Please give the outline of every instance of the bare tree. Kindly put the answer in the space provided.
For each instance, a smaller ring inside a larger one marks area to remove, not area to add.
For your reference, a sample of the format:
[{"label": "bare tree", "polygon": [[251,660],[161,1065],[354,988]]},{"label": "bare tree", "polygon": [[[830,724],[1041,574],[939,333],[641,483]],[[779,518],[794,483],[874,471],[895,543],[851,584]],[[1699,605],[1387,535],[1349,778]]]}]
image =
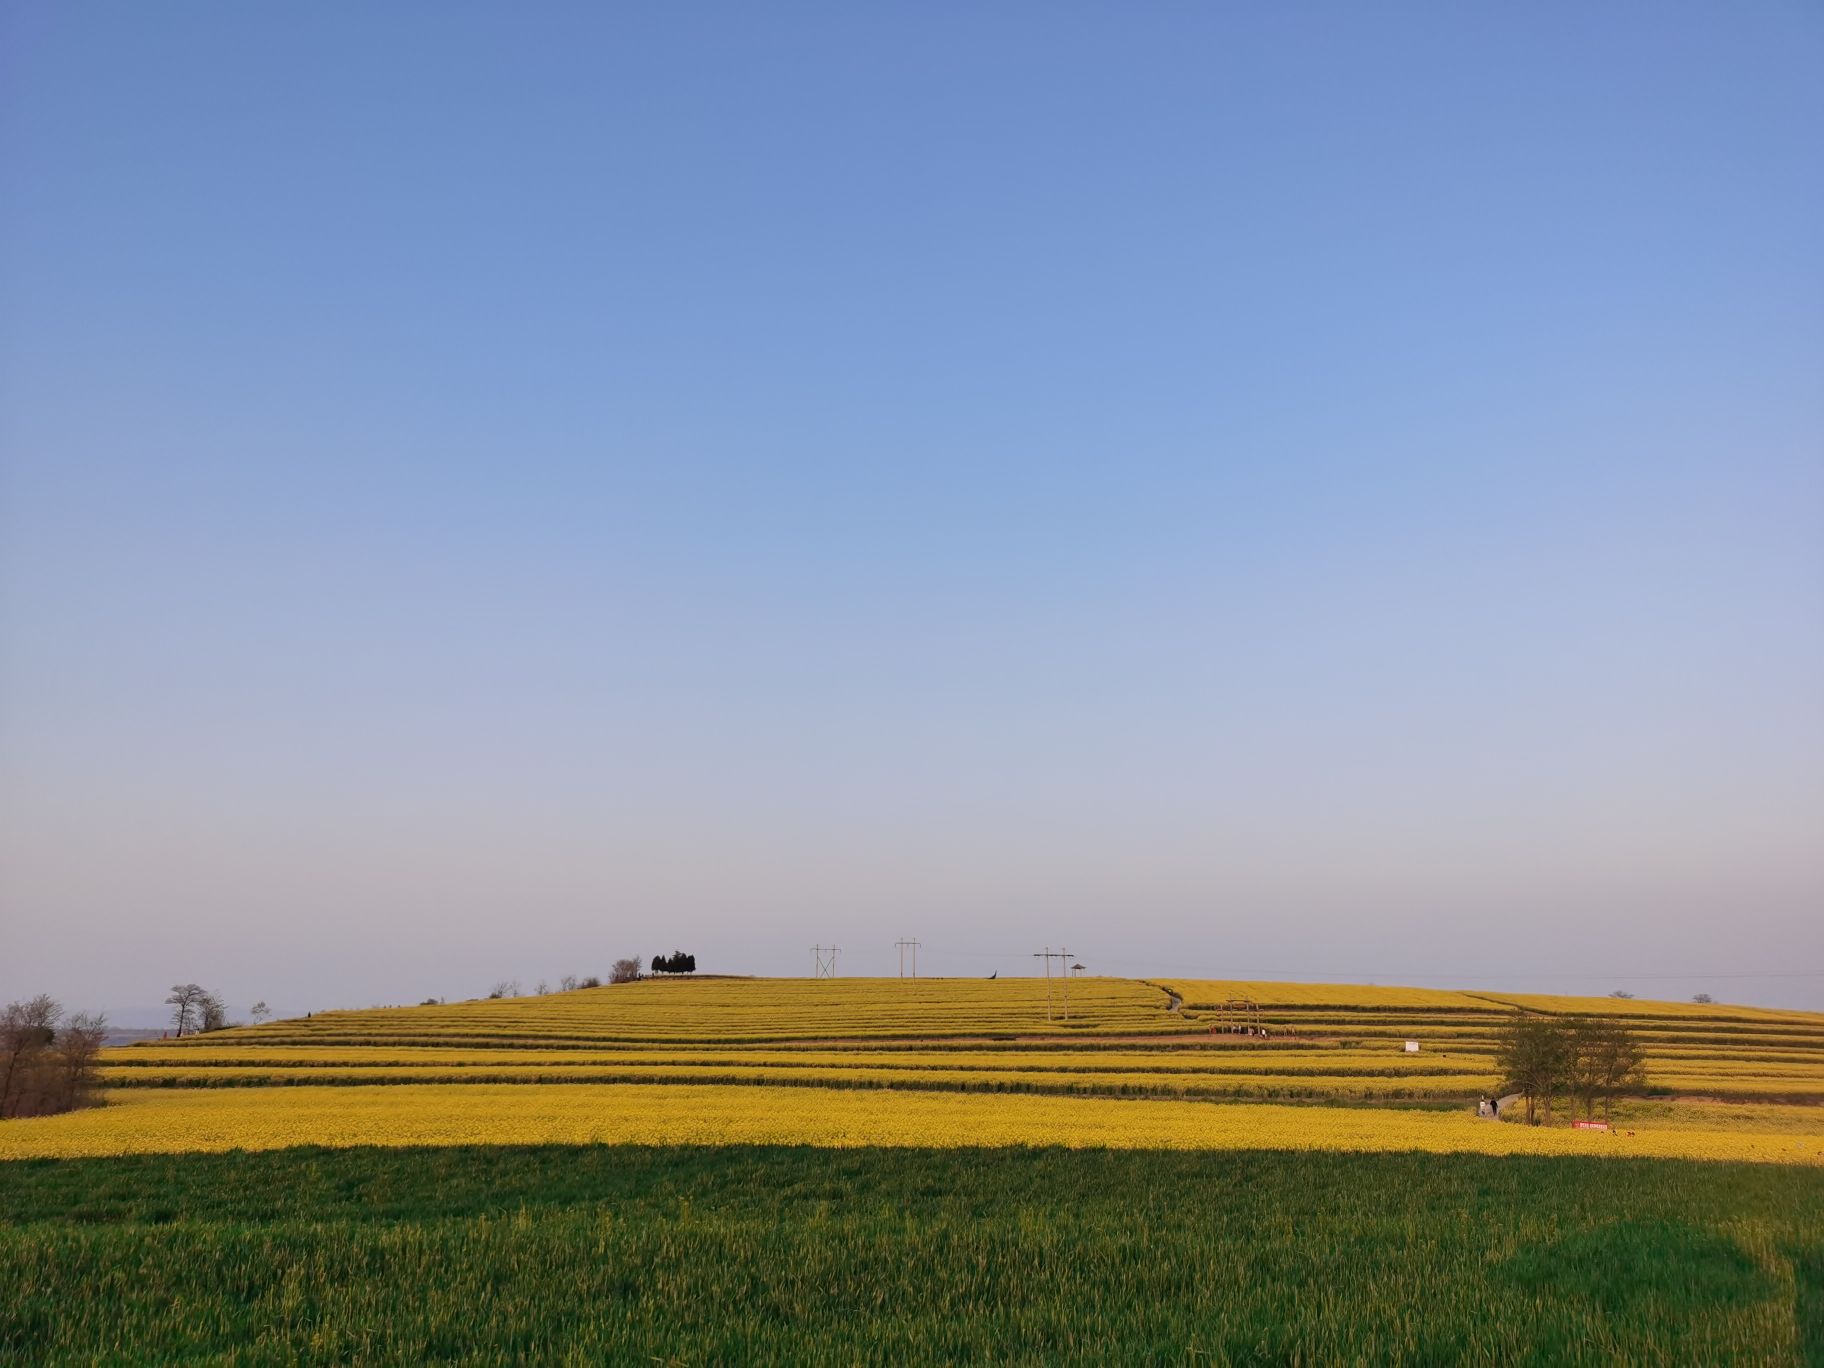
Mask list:
[{"label": "bare tree", "polygon": [[1692,1002],[1696,1004],[1710,1004],[1714,1002],[1714,998],[1709,993],[1703,992],[1699,992],[1692,997]]},{"label": "bare tree", "polygon": [[636,958],[623,958],[615,961],[611,968],[610,983],[617,984],[631,982],[639,979],[641,972],[641,962]]},{"label": "bare tree", "polygon": [[567,992],[576,990],[579,985],[577,975],[572,974],[561,977],[558,991]]},{"label": "bare tree", "polygon": [[179,1039],[187,1032],[198,1014],[205,991],[198,983],[174,985],[165,1003],[173,1008],[173,1020]]},{"label": "bare tree", "polygon": [[0,1117],[40,1115],[69,1110],[88,1101],[94,1078],[94,1061],[105,1035],[105,1022],[99,1015],[78,1014],[65,1021],[62,1007],[46,995],[25,1002],[9,1004],[0,1014]]},{"label": "bare tree", "polygon": [[63,1008],[47,995],[40,995],[27,1001],[11,1003],[0,1014],[0,1116],[35,1114],[31,1104],[38,1088],[38,1074],[43,1054],[53,1043]]},{"label": "bare tree", "polygon": [[95,1081],[95,1064],[106,1035],[105,1017],[98,1013],[79,1013],[70,1017],[58,1035],[59,1073],[58,1110],[67,1110],[88,1105]]},{"label": "bare tree", "polygon": [[1608,996],[1615,999],[1632,1000],[1635,995],[1630,991],[1622,989],[1618,989],[1610,992]]},{"label": "bare tree", "polygon": [[536,995],[541,996],[549,995],[550,990],[547,981],[540,979],[535,988]]},{"label": "bare tree", "polygon": [[271,1011],[263,999],[253,1004],[249,1010],[249,1015],[257,1025],[271,1015]]},{"label": "bare tree", "polygon": [[496,982],[488,994],[488,999],[499,999],[521,996],[520,985],[517,980],[508,980],[504,979]]},{"label": "bare tree", "polygon": [[228,1025],[226,1006],[219,995],[211,991],[204,991],[198,1003],[199,1019],[199,1032],[212,1032],[225,1029]]}]

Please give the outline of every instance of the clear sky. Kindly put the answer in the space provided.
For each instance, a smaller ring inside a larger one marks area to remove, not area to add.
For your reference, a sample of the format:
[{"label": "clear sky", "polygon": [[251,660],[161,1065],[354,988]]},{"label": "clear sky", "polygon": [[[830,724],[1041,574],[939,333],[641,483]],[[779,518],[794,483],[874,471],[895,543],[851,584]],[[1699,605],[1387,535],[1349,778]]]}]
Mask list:
[{"label": "clear sky", "polygon": [[43,989],[84,1007],[155,1003],[178,978],[292,1009],[464,995],[682,946],[713,971],[808,972],[813,941],[841,944],[844,972],[891,971],[897,936],[921,937],[928,972],[1026,972],[1048,941],[1106,972],[1331,978],[1727,998],[1824,1009],[1824,10],[1814,3],[1547,5],[246,5],[5,5],[0,68],[0,999]]}]

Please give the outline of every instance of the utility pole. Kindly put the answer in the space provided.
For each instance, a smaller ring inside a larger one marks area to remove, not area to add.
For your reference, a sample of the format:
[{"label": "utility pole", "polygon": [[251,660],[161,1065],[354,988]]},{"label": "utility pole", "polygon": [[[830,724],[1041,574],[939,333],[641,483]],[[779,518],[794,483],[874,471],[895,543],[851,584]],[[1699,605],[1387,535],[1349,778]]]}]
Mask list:
[{"label": "utility pole", "polygon": [[836,978],[836,958],[840,947],[819,945],[813,946],[814,964],[814,978]]},{"label": "utility pole", "polygon": [[1068,1020],[1068,992],[1070,952],[1065,947],[1053,952],[1048,945],[1042,952],[1034,952],[1033,957],[1043,959],[1045,966],[1048,1022],[1052,1019],[1052,988],[1051,961],[1055,959],[1063,961],[1060,977],[1062,982],[1062,1016]]},{"label": "utility pole", "polygon": [[920,943],[917,939],[902,939],[895,942],[900,954],[900,978],[906,978],[906,952],[910,948],[911,954],[912,979],[917,979],[916,956]]}]

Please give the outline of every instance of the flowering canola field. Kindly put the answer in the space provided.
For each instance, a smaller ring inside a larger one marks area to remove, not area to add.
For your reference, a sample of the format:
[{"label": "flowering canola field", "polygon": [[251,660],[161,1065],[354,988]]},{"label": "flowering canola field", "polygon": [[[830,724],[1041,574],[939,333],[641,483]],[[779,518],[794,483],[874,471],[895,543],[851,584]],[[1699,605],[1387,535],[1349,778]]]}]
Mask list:
[{"label": "flowering canola field", "polygon": [[[1630,1154],[1814,1162],[1824,1126],[1824,1017],[1726,1007],[1690,1014],[1675,1004],[1624,1002],[1621,1016],[1645,1043],[1654,1094],[1727,1100],[1702,1113],[1676,1109],[1642,1120],[1637,1135],[1605,1138],[1479,1122],[1472,1101],[1500,1089],[1493,1035],[1515,1011],[1573,1011],[1577,999],[1509,1000],[1440,990],[1220,981],[1071,980],[1067,1018],[1063,983],[1038,979],[804,980],[713,979],[652,981],[534,997],[338,1012],[104,1052],[105,1109],[0,1126],[0,1158],[244,1147],[559,1142],[1047,1145],[1232,1149],[1242,1147]],[[1731,1127],[1731,1106],[1791,1107],[1778,1127]],[[1267,1035],[1238,1035],[1224,1003],[1250,997]],[[1401,1102],[1449,1110],[1388,1110]]]},{"label": "flowering canola field", "polygon": [[720,1043],[841,1036],[847,1038],[910,1038],[964,1035],[1014,1036],[1033,1033],[1124,1034],[1179,1031],[1183,1025],[1165,1012],[1165,994],[1141,981],[1099,978],[1057,979],[661,979],[539,996],[317,1014],[307,1022],[276,1022],[237,1031],[236,1039],[291,1040],[473,1039],[586,1043],[655,1041]]},{"label": "flowering canola field", "polygon": [[143,1090],[122,1094],[112,1106],[0,1127],[0,1159],[276,1149],[293,1146],[449,1146],[479,1144],[806,1145],[837,1147],[1063,1146],[1124,1149],[1408,1151],[1715,1159],[1794,1164],[1824,1164],[1824,1124],[1804,1131],[1731,1130],[1707,1116],[1690,1126],[1666,1125],[1603,1133],[1485,1123],[1468,1114],[1348,1108],[932,1093],[870,1094],[847,1090],[787,1091],[742,1086],[638,1085],[415,1085],[223,1090]]}]

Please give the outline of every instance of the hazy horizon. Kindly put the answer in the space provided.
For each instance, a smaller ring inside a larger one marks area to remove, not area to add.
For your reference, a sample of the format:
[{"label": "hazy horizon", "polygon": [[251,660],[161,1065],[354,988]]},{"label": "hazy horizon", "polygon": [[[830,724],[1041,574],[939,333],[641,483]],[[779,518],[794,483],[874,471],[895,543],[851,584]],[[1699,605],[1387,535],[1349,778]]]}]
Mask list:
[{"label": "hazy horizon", "polygon": [[896,972],[895,939],[918,936],[926,973],[1012,973],[1049,943],[1100,971],[1689,997],[1824,1010],[1824,50],[1816,6],[1150,10],[694,9],[98,5],[0,14],[0,1001],[47,990],[75,1007],[146,1007],[181,980],[290,1011],[467,996],[683,947],[709,972],[808,973],[813,942],[841,944],[843,974]]}]

